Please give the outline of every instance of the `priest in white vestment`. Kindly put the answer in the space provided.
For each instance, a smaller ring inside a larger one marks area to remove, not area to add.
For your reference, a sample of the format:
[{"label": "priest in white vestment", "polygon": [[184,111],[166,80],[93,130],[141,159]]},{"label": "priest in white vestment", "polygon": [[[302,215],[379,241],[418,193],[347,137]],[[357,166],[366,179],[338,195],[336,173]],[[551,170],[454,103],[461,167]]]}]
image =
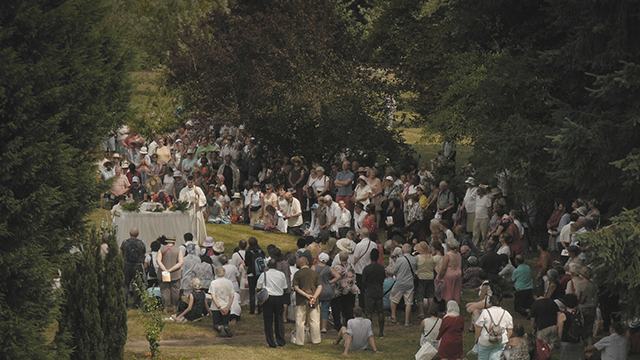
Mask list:
[{"label": "priest in white vestment", "polygon": [[181,190],[179,196],[179,201],[189,201],[189,206],[188,211],[192,224],[192,229],[195,241],[201,246],[206,238],[206,225],[203,212],[206,208],[206,197],[201,188],[195,185],[195,181],[193,176],[188,176],[188,186]]}]

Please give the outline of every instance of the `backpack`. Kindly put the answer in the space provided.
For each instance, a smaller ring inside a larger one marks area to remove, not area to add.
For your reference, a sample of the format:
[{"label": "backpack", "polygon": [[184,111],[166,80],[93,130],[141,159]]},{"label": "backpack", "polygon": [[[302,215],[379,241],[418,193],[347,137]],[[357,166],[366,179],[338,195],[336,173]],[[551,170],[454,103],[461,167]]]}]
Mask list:
[{"label": "backpack", "polygon": [[568,312],[564,312],[567,318],[571,317],[571,323],[569,326],[567,333],[567,341],[572,343],[576,343],[580,342],[583,338],[585,334],[584,327],[584,319],[582,313],[578,310],[577,310],[572,314]]},{"label": "backpack", "polygon": [[489,281],[489,285],[493,295],[498,296],[501,301],[503,297],[503,292],[501,287],[497,284],[492,281]]},{"label": "backpack", "polygon": [[150,260],[149,265],[147,269],[147,273],[148,277],[153,277],[157,278],[157,271],[154,263],[152,254],[149,254]]},{"label": "backpack", "polygon": [[[256,277],[258,277],[263,273],[266,268],[266,263],[264,257],[258,252],[256,257],[253,259],[254,263],[254,272]],[[255,254],[253,250],[250,253]]]},{"label": "backpack", "polygon": [[489,328],[484,327],[489,336],[489,342],[493,344],[498,344],[502,343],[503,337],[504,332],[505,334],[505,329],[500,324],[507,310],[503,310],[503,313],[499,320],[497,324],[494,321],[491,315],[491,313],[488,308],[487,311],[491,320],[491,324]]},{"label": "backpack", "polygon": [[130,239],[127,243],[125,255],[126,262],[133,264],[135,264],[139,263],[139,257],[138,248],[136,242]]}]

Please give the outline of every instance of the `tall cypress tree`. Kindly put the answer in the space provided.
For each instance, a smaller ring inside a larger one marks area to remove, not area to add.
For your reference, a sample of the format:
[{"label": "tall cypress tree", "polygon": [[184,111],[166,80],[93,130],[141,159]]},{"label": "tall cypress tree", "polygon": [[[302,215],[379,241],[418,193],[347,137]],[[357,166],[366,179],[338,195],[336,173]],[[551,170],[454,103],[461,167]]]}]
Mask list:
[{"label": "tall cypress tree", "polygon": [[112,233],[109,239],[109,251],[104,260],[104,264],[100,276],[101,285],[99,298],[102,330],[104,335],[104,350],[109,359],[124,359],[124,347],[127,337],[127,318],[125,298],[122,290],[124,283],[124,275],[123,271],[124,265],[122,256],[120,256],[116,241],[116,236]]},{"label": "tall cypress tree", "polygon": [[[96,148],[102,136],[123,121],[127,112],[130,95],[129,55],[112,31],[102,21],[106,9],[102,1],[86,0],[8,0],[0,2],[0,129],[0,266],[4,270],[0,280],[0,359],[52,359],[51,347],[45,346],[44,332],[52,321],[56,303],[52,290],[52,279],[67,260],[69,247],[78,243],[85,226],[84,218],[94,208],[93,203],[99,196],[92,149]],[[64,355],[64,349],[58,349],[57,355]]]},{"label": "tall cypress tree", "polygon": [[56,341],[59,346],[73,348],[70,359],[105,359],[105,354],[103,344],[104,336],[101,324],[100,303],[99,298],[102,294],[101,288],[102,260],[99,251],[99,240],[95,230],[87,238],[82,247],[83,249],[71,256],[67,266],[63,270],[62,282],[63,292],[63,303],[61,307],[61,316],[59,322],[58,334],[63,335],[70,332],[70,336],[59,337]]}]

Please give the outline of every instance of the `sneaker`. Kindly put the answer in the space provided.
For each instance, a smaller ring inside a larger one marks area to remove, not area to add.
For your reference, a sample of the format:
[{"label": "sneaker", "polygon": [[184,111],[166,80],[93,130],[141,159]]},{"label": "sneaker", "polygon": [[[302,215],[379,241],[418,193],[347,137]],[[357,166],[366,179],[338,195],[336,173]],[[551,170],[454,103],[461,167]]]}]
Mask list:
[{"label": "sneaker", "polygon": [[324,329],[321,329],[321,333],[327,333],[327,329],[326,328],[322,328]]},{"label": "sneaker", "polygon": [[384,338],[384,334],[382,333],[380,333],[379,336],[379,338]]}]

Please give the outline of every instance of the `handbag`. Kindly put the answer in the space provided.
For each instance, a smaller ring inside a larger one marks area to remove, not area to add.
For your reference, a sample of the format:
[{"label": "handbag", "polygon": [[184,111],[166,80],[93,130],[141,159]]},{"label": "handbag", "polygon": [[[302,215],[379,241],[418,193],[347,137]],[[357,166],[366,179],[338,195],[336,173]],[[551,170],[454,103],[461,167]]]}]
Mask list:
[{"label": "handbag", "polygon": [[269,294],[266,288],[266,277],[267,272],[265,272],[264,275],[263,287],[262,288],[256,295],[258,304],[262,305],[268,300],[269,296]]},{"label": "handbag", "polygon": [[418,360],[433,360],[438,353],[438,350],[429,342],[425,342],[418,351],[415,355],[415,359]]}]

